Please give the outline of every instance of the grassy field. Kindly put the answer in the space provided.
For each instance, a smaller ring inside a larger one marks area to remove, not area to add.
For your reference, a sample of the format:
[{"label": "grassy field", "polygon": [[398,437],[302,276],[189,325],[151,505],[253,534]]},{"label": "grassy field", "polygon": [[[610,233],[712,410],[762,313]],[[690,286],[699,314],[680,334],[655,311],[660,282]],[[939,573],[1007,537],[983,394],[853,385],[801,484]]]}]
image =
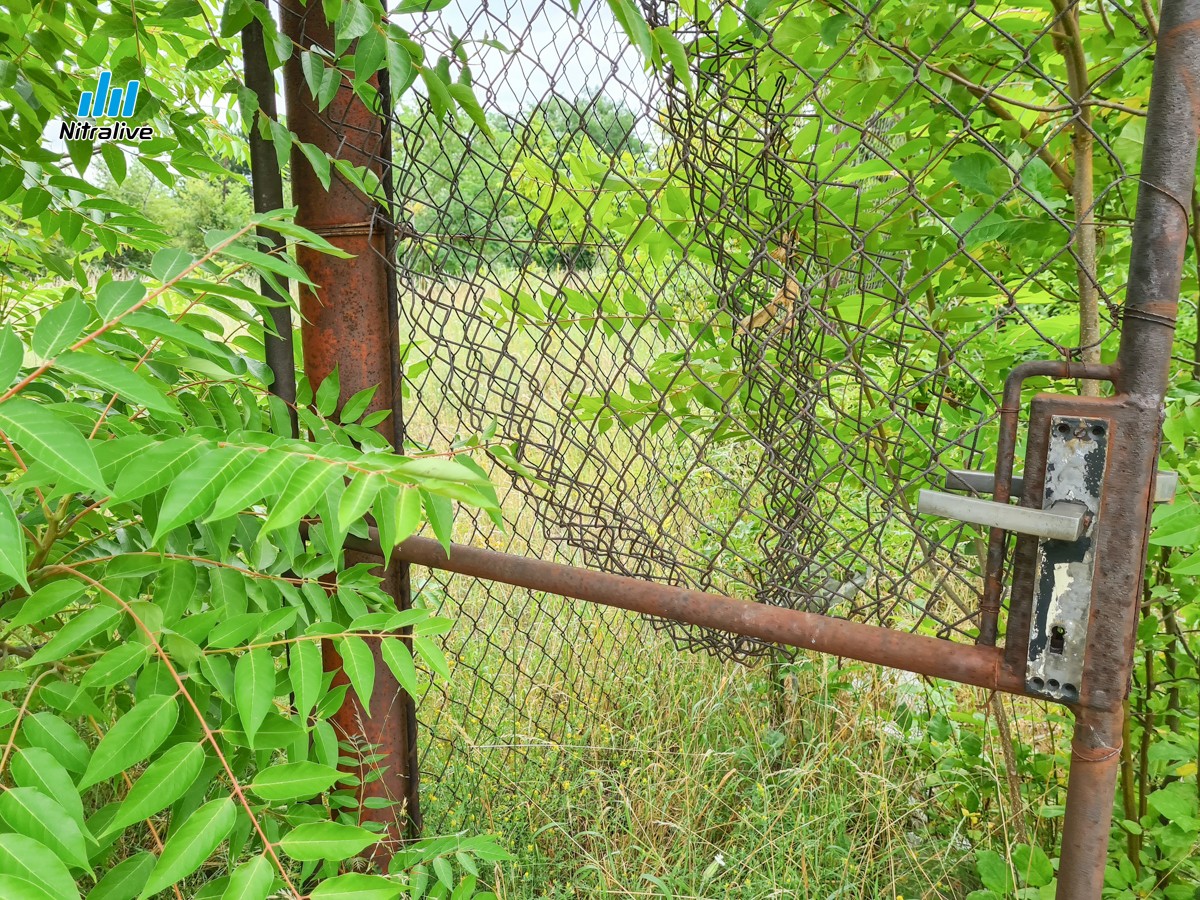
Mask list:
[{"label": "grassy field", "polygon": [[[421,700],[424,812],[429,832],[498,833],[514,857],[488,879],[503,897],[897,897],[956,898],[979,886],[973,855],[976,848],[1008,849],[1037,824],[1041,841],[1053,840],[1061,789],[1058,721],[1042,709],[995,704],[976,689],[929,685],[917,679],[822,657],[766,658],[745,666],[677,648],[670,638],[637,616],[493,584],[422,572],[418,595],[459,620],[445,644],[456,670],[450,684],[433,687]],[[488,410],[511,411],[499,435],[523,422],[550,435],[572,427],[563,397],[579,388],[571,372],[615,373],[612,387],[662,349],[662,342],[604,343],[599,336],[543,327],[483,332],[475,322],[479,306],[496,291],[425,287],[419,304],[425,334],[408,361],[420,360],[408,406],[408,435],[427,447],[447,446],[451,435],[484,430]],[[608,468],[572,447],[559,469],[590,474],[597,488],[632,500],[680,559],[704,558],[704,524],[737,514],[738,500],[698,482],[675,486],[646,460],[672,451],[672,444],[635,448],[619,428],[597,443],[622,465]],[[543,502],[511,486],[500,489],[506,527],[502,532],[482,518],[460,520],[457,540],[544,558],[598,564],[570,541],[587,532],[545,522]],[[1000,728],[1018,722],[1025,754],[1013,776],[1040,778],[1021,800],[1011,789]],[[721,461],[726,469],[754,470],[751,447]],[[670,505],[685,504],[692,512],[681,517]],[[538,367],[538,384],[521,378]],[[498,486],[512,481],[496,471]]]}]

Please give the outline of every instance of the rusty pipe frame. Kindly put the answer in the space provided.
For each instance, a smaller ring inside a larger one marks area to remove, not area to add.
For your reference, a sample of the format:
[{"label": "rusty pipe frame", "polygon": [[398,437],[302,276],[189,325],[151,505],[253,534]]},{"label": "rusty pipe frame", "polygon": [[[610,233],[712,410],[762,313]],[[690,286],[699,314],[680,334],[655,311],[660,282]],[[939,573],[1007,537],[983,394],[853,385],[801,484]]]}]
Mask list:
[{"label": "rusty pipe frame", "polygon": [[[1024,678],[1013,675],[1002,665],[1003,653],[996,648],[950,643],[941,639],[705,592],[453,543],[448,554],[436,540],[412,536],[399,545],[394,556],[408,563],[594,603],[684,623],[718,629],[770,642],[831,654],[988,689],[1024,695]],[[368,539],[349,537],[345,545],[363,554],[380,554],[377,532],[372,528]]]},{"label": "rusty pipe frame", "polygon": [[[993,498],[995,502],[1007,504],[1011,499],[1011,494],[1022,389],[1026,380],[1038,376],[1063,379],[1114,380],[1116,373],[1113,365],[1064,361],[1032,360],[1019,364],[1011,370],[1005,381],[1001,402]],[[1007,532],[993,527],[989,534],[977,644],[991,646],[996,644],[998,623],[1002,594]]]},{"label": "rusty pipe frame", "polygon": [[1200,0],[1165,0],[1162,7],[1149,103],[1122,332],[1116,363],[1116,399],[1132,411],[1110,457],[1097,533],[1097,566],[1083,675],[1086,692],[1077,708],[1057,892],[1057,900],[1097,900],[1101,895],[1122,741],[1123,704],[1130,684],[1163,412],[1185,253],[1189,238],[1188,217],[1200,139]]},{"label": "rusty pipe frame", "polygon": [[[333,170],[326,190],[298,145],[292,148],[291,175],[298,222],[352,256],[345,260],[300,246],[296,259],[317,288],[300,285],[301,335],[306,375],[315,388],[337,368],[340,379],[340,405],[356,391],[377,387],[368,411],[393,410],[399,386],[393,377],[399,344],[395,314],[389,308],[387,243],[378,206]],[[363,778],[359,789],[360,817],[384,823],[390,840],[377,844],[376,861],[385,868],[396,841],[420,827],[419,800],[415,764],[415,716],[411,702],[381,658],[375,642],[376,681],[369,709],[364,709],[353,691],[331,719],[339,738],[359,746],[375,760],[369,768],[382,770],[378,777]],[[382,177],[381,153],[386,144],[380,115],[366,106],[344,78],[331,102],[321,110],[308,89],[301,67],[301,50],[334,47],[334,34],[321,3],[285,0],[281,4],[283,32],[296,46],[284,67],[289,129],[299,138],[331,156],[369,169]],[[382,571],[383,587],[402,610],[411,604],[407,572],[395,562]],[[327,642],[322,654],[326,671],[336,671],[334,684],[347,682],[337,651]],[[345,564],[379,563],[378,555],[346,550]],[[384,799],[404,804],[401,817],[389,808],[369,808],[363,800]],[[393,425],[385,421],[379,428],[391,440]]]}]

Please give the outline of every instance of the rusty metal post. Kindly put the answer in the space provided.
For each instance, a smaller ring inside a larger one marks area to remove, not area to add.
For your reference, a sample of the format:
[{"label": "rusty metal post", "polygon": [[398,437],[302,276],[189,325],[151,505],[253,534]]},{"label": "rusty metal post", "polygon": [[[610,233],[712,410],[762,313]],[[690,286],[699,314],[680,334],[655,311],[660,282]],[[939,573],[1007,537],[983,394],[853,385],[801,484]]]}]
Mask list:
[{"label": "rusty metal post", "polygon": [[1097,900],[1101,895],[1122,741],[1123,704],[1130,682],[1162,417],[1188,231],[1188,209],[1194,182],[1200,124],[1200,0],[1168,0],[1163,4],[1148,114],[1123,326],[1117,363],[1116,400],[1131,413],[1120,417],[1112,439],[1097,538],[1097,565],[1080,701],[1077,707],[1057,895],[1060,900]]},{"label": "rusty metal post", "polygon": [[[303,153],[293,147],[292,170],[293,199],[298,207],[297,221],[353,256],[345,260],[301,248],[297,259],[318,289],[314,291],[301,287],[302,343],[306,375],[315,387],[337,367],[343,401],[361,389],[378,385],[370,410],[394,409],[398,387],[394,380],[398,341],[396,317],[389,308],[388,264],[383,222],[375,203],[333,171],[329,190],[324,188]],[[355,95],[344,79],[331,103],[322,111],[308,89],[301,67],[301,51],[314,47],[333,48],[335,37],[319,3],[283,0],[283,30],[296,46],[285,67],[285,90],[289,126],[300,140],[382,176],[381,153],[385,142],[383,121]],[[398,821],[394,810],[361,808],[361,818],[385,822],[394,841],[420,827],[414,745],[415,717],[412,703],[378,655],[378,642],[371,645],[377,657],[375,688],[369,711],[363,709],[351,692],[333,720],[339,738],[360,745],[372,745],[382,776],[361,786],[359,799],[382,798],[403,803],[404,815]],[[383,587],[402,609],[411,604],[406,573],[398,562],[385,569]],[[347,550],[347,565],[377,561],[379,557]],[[341,661],[333,647],[326,644],[324,655],[327,669],[339,668]],[[391,438],[393,425],[386,421],[381,428]]]}]

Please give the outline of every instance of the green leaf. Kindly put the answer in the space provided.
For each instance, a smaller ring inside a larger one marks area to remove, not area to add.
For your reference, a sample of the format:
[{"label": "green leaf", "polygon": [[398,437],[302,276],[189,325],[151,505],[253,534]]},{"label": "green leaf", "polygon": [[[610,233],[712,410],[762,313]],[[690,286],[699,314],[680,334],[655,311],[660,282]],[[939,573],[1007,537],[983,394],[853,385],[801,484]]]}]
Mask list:
[{"label": "green leaf", "polygon": [[316,391],[314,403],[318,412],[323,416],[327,418],[333,415],[340,397],[340,381],[337,366],[324,380]]},{"label": "green leaf", "polygon": [[415,71],[410,54],[398,42],[390,39],[386,41],[385,52],[393,96],[397,96],[409,86],[415,78]]},{"label": "green leaf", "polygon": [[273,707],[276,679],[273,655],[265,648],[256,648],[243,654],[236,664],[234,678],[234,693],[236,706],[247,738],[252,744],[257,730]]},{"label": "green leaf", "polygon": [[448,859],[439,856],[433,860],[433,867],[440,883],[447,888],[453,887],[454,883],[453,868]]},{"label": "green leaf", "polygon": [[391,539],[396,545],[408,538],[415,532],[421,521],[422,499],[425,493],[415,488],[405,488],[400,491],[398,500],[390,511],[392,520]]},{"label": "green leaf", "polygon": [[73,728],[53,713],[42,711],[24,718],[21,727],[21,735],[32,745],[46,750],[67,770],[74,773],[83,772],[88,765],[89,753],[87,746]]},{"label": "green leaf", "polygon": [[44,895],[53,900],[79,900],[80,895],[73,878],[65,865],[52,850],[31,837],[19,834],[0,834],[0,878],[6,879],[4,896],[22,900]]},{"label": "green leaf", "polygon": [[312,510],[332,482],[343,477],[339,468],[319,461],[309,461],[295,471],[283,489],[279,500],[271,510],[263,524],[260,534],[264,535],[271,531],[295,525],[307,513]]},{"label": "green leaf", "polygon": [[492,131],[484,111],[470,85],[461,83],[451,83],[446,86],[446,90],[458,106],[479,129],[486,135],[491,135]]},{"label": "green leaf", "polygon": [[989,179],[995,171],[1000,168],[1000,163],[993,154],[971,153],[955,160],[949,165],[950,173],[965,187],[974,192],[988,196],[996,196],[997,192]]},{"label": "green leaf", "polygon": [[77,376],[87,382],[114,393],[127,401],[173,419],[180,415],[176,404],[168,398],[159,386],[131,367],[124,364],[113,357],[87,351],[73,351],[59,356],[55,364],[56,368]]},{"label": "green leaf", "polygon": [[0,427],[37,461],[45,464],[77,485],[101,491],[106,490],[102,475],[90,445],[64,416],[51,408],[19,397],[14,397],[0,404]]},{"label": "green leaf", "polygon": [[49,310],[38,323],[34,331],[31,343],[34,352],[45,359],[50,359],[80,338],[91,316],[86,305],[77,297],[73,297]]},{"label": "green leaf", "polygon": [[26,543],[24,534],[15,512],[6,495],[0,494],[0,574],[7,575],[17,582],[28,592],[30,588],[26,573]]},{"label": "green leaf", "polygon": [[330,821],[301,824],[281,838],[280,845],[289,856],[298,861],[312,861],[325,859],[340,860],[356,855],[379,840],[380,836],[363,828]]},{"label": "green leaf", "polygon": [[16,628],[39,622],[50,616],[55,615],[84,594],[87,589],[83,583],[74,579],[65,579],[46,584],[33,593],[25,602],[21,609],[9,624],[9,628]]},{"label": "green leaf", "polygon": [[242,31],[254,18],[253,11],[250,4],[254,0],[232,0],[225,4],[220,24],[220,36],[224,38],[231,37]]},{"label": "green leaf", "polygon": [[151,651],[147,644],[121,644],[105,653],[90,666],[86,670],[80,682],[81,687],[89,689],[110,687],[131,676],[144,665]]},{"label": "green leaf", "polygon": [[418,13],[431,12],[440,10],[449,5],[450,0],[403,0],[395,9],[396,14]]},{"label": "green leaf", "polygon": [[114,498],[119,502],[134,500],[167,486],[206,447],[191,438],[174,438],[154,445],[139,458],[134,459],[121,470],[117,477],[113,491]]},{"label": "green leaf", "polygon": [[19,786],[36,788],[52,798],[81,826],[84,821],[84,811],[82,800],[71,776],[56,758],[47,751],[39,747],[29,747],[21,750],[12,757],[11,768],[14,782]]},{"label": "green leaf", "polygon": [[376,22],[369,8],[360,0],[345,0],[343,8],[335,23],[335,34],[338,40],[345,41],[350,41],[360,37],[368,32]]},{"label": "green leaf", "polygon": [[990,241],[997,240],[1007,232],[1010,222],[998,212],[990,212],[983,214],[980,210],[968,209],[955,217],[950,226],[953,233],[962,238],[964,248],[968,250]]},{"label": "green leaf", "polygon": [[339,421],[344,424],[358,421],[368,408],[377,390],[377,386],[372,386],[354,394],[344,405],[339,416]]},{"label": "green leaf", "polygon": [[185,250],[180,248],[168,247],[157,251],[152,259],[150,268],[155,277],[164,283],[176,278],[184,272],[195,262],[195,258]]},{"label": "green leaf", "polygon": [[393,467],[394,473],[402,478],[416,481],[429,479],[484,486],[489,485],[488,478],[452,459],[426,458],[399,461]]},{"label": "green leaf", "polygon": [[176,801],[192,788],[202,769],[205,757],[203,745],[195,743],[173,745],[148,767],[121,801],[116,812],[97,836],[101,839],[151,817]]},{"label": "green leaf", "polygon": [[172,731],[178,718],[178,707],[174,696],[159,694],[147,698],[138,703],[116,723],[100,741],[79,784],[80,790],[117,774],[142,761],[156,750]]},{"label": "green leaf", "polygon": [[1166,787],[1152,792],[1148,797],[1148,803],[1158,813],[1174,823],[1186,819],[1197,818],[1198,802],[1195,785],[1184,782],[1174,782]]},{"label": "green leaf", "polygon": [[660,48],[670,64],[675,75],[690,94],[693,88],[692,75],[685,47],[670,29],[665,26],[659,26],[652,29],[655,42]]},{"label": "green leaf", "polygon": [[264,497],[272,495],[283,489],[288,477],[300,464],[300,460],[290,454],[267,451],[262,453],[232,479],[221,492],[211,513],[207,516],[205,521],[212,522],[238,513]]},{"label": "green leaf", "polygon": [[314,707],[320,694],[322,681],[322,660],[320,650],[314,642],[305,640],[292,646],[289,671],[289,677],[292,687],[297,714],[304,720]]},{"label": "green leaf", "polygon": [[223,896],[223,900],[266,900],[275,882],[275,871],[271,862],[263,855],[259,855],[239,866],[232,874]]},{"label": "green leaf", "polygon": [[822,42],[829,46],[836,45],[838,38],[843,30],[851,21],[851,17],[844,13],[838,13],[825,20],[822,23],[820,29],[820,35]]},{"label": "green leaf", "polygon": [[16,378],[23,364],[24,358],[24,346],[10,326],[2,326],[0,330],[0,391],[6,390]]},{"label": "green leaf", "polygon": [[221,610],[226,618],[231,618],[246,613],[248,595],[246,584],[246,577],[238,568],[224,567],[209,572],[210,592],[210,603],[213,608]]},{"label": "green leaf", "polygon": [[250,638],[255,635],[259,624],[262,620],[262,612],[256,611],[233,616],[216,625],[209,633],[206,642],[209,647],[219,649],[228,649],[240,646]]},{"label": "green leaf", "polygon": [[114,608],[106,606],[93,606],[74,616],[41,648],[22,665],[32,666],[61,659],[76,650],[93,637],[107,630],[111,631],[116,620],[120,618],[121,612]]},{"label": "green leaf", "polygon": [[420,70],[420,75],[425,86],[427,96],[431,111],[438,122],[443,121],[450,108],[452,100],[446,85],[432,67],[426,66]]},{"label": "green leaf", "polygon": [[1048,885],[1053,881],[1054,875],[1053,865],[1041,847],[1024,844],[1018,844],[1011,849],[1012,862],[1019,876],[1023,878],[1025,884],[1034,887],[1042,887]]},{"label": "green leaf", "polygon": [[330,159],[324,151],[312,144],[304,142],[297,143],[324,188],[328,191],[330,180]]},{"label": "green leaf", "polygon": [[142,851],[121,861],[108,871],[96,886],[89,892],[87,900],[134,900],[141,892],[155,864],[155,858],[150,852]]},{"label": "green leaf", "polygon": [[85,174],[95,150],[95,145],[92,141],[76,140],[66,140],[68,154],[77,173],[81,176]]},{"label": "green leaf", "polygon": [[453,508],[451,502],[443,497],[421,490],[422,505],[434,534],[449,555],[452,537],[453,523]]},{"label": "green leaf", "polygon": [[335,768],[311,762],[297,762],[272,766],[259,772],[249,787],[256,794],[264,800],[275,802],[311,798],[326,791],[345,775]]},{"label": "green leaf", "polygon": [[314,900],[394,900],[405,892],[400,882],[379,876],[356,873],[348,873],[324,880],[309,896]]},{"label": "green leaf", "polygon": [[370,648],[362,638],[350,636],[337,641],[338,651],[342,658],[343,667],[362,705],[365,714],[370,717],[370,702],[373,691],[375,675],[375,660]]},{"label": "green leaf", "polygon": [[229,796],[209,801],[191,814],[181,826],[173,830],[165,845],[156,865],[139,897],[149,897],[174,884],[196,871],[213,853],[233,828],[237,813],[234,802]]},{"label": "green leaf", "polygon": [[98,290],[96,298],[96,308],[104,321],[109,322],[126,312],[141,301],[146,294],[146,287],[139,281],[135,280],[110,281]]},{"label": "green leaf", "polygon": [[244,731],[237,728],[239,721],[234,718],[223,726],[223,734],[233,744],[256,750],[280,749],[293,745],[305,736],[305,728],[293,719],[272,711],[267,716],[256,733],[252,744],[246,737]]},{"label": "green leaf", "polygon": [[1194,547],[1200,540],[1200,504],[1182,498],[1176,504],[1159,506],[1154,510],[1152,522],[1153,526],[1150,539],[1151,545],[1173,547]]},{"label": "green leaf", "polygon": [[993,850],[977,850],[975,855],[977,869],[984,886],[1004,896],[1008,896],[1015,888],[1009,863]]},{"label": "green leaf", "polygon": [[100,150],[106,166],[115,183],[119,185],[124,182],[127,172],[127,165],[124,152],[119,145],[109,142],[100,143]]},{"label": "green leaf", "polygon": [[448,663],[442,650],[431,639],[423,637],[413,637],[413,646],[419,656],[442,678],[447,680],[451,677]]},{"label": "green leaf", "polygon": [[418,688],[415,665],[410,651],[404,641],[398,638],[386,638],[381,640],[381,656],[402,688],[412,697],[416,697],[418,693]]},{"label": "green leaf", "polygon": [[337,517],[344,529],[363,517],[386,482],[385,476],[377,473],[359,472],[353,479],[339,501]]},{"label": "green leaf", "polygon": [[88,857],[84,833],[79,825],[58,802],[38,789],[30,787],[15,787],[0,793],[0,820],[8,829],[32,838],[52,850],[68,866],[89,870]]},{"label": "green leaf", "polygon": [[163,498],[153,539],[155,544],[174,528],[198,518],[205,511],[211,508],[221,493],[237,474],[258,458],[258,454],[246,449],[218,449],[202,456],[173,480]]},{"label": "green leaf", "polygon": [[644,59],[650,60],[653,56],[653,42],[649,27],[639,8],[628,0],[608,0],[608,5],[618,23],[632,42],[639,50]]}]

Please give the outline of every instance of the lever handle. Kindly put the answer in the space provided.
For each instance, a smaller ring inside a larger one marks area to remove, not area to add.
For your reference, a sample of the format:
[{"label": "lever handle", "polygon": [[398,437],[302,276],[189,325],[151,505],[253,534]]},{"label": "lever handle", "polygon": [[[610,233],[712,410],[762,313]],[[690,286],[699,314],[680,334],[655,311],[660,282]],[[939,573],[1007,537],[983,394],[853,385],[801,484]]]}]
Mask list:
[{"label": "lever handle", "polygon": [[1042,510],[999,503],[993,501],[922,489],[919,494],[917,509],[919,514],[940,517],[1006,531],[1036,536],[1048,540],[1077,541],[1084,533],[1088,525],[1088,509],[1084,504],[1070,501],[1060,501],[1048,509]]}]

